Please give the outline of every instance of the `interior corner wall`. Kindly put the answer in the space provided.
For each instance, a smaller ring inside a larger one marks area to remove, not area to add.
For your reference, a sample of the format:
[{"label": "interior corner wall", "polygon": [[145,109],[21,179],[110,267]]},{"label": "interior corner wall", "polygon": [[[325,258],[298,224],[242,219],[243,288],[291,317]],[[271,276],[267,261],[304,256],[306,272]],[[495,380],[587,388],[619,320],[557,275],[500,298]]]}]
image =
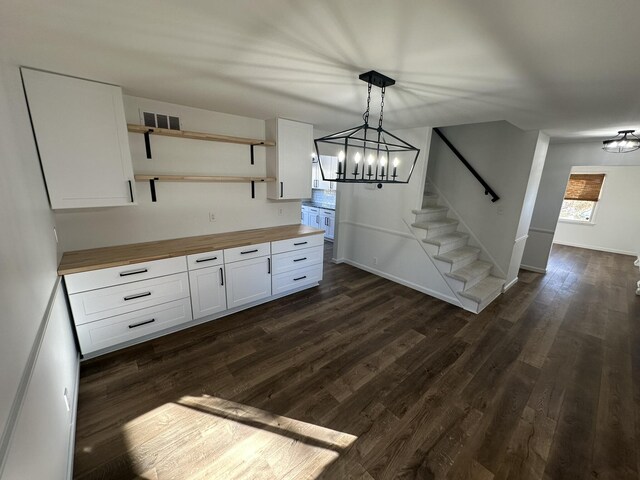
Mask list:
[{"label": "interior corner wall", "polygon": [[596,165],[609,166],[640,165],[640,150],[628,153],[618,154],[608,153],[602,150],[602,144],[598,141],[571,143],[551,143],[548,150],[529,231],[529,238],[527,242],[522,260],[522,267],[543,272],[546,268],[554,237],[565,190],[572,166],[592,166]]},{"label": "interior corner wall", "polygon": [[440,129],[449,140],[462,154],[480,175],[501,198],[493,204],[490,197],[484,195],[484,188],[438,136],[434,135],[429,156],[428,177],[477,238],[482,247],[493,259],[508,285],[515,277],[511,264],[513,256],[518,254],[517,245],[519,225],[527,222],[522,210],[531,199],[531,181],[541,157],[544,149],[544,139],[538,131],[523,131],[505,121],[492,122],[453,126]]},{"label": "interior corner wall", "polygon": [[[56,293],[58,255],[54,234],[54,217],[49,206],[26,106],[18,65],[0,56],[0,156],[3,171],[0,177],[0,222],[3,227],[0,237],[0,304],[3,308],[0,329],[0,477],[4,466],[8,464],[16,436],[25,429],[35,438],[44,438],[49,445],[61,442],[61,437],[69,433],[68,425],[64,432],[59,431],[49,423],[25,423],[19,419],[19,413],[30,390],[42,387],[41,378],[31,377],[31,372],[39,366],[50,383],[56,385],[54,390],[41,391],[41,397],[53,406],[50,414],[67,420],[69,415],[62,399],[63,388],[69,388],[70,395],[74,386],[64,384],[69,377],[75,378],[77,361],[63,366],[49,364],[38,356],[39,346],[44,335],[50,300]],[[49,333],[67,342],[58,346],[57,354],[78,359],[67,319],[50,325]],[[42,457],[39,447],[31,443],[29,453],[31,462]],[[44,477],[57,478],[45,472]]]},{"label": "interior corner wall", "polygon": [[411,213],[412,209],[420,208],[423,195],[427,156],[432,129],[426,127],[392,132],[398,136],[417,146],[421,151],[409,184],[403,185],[385,185],[379,190],[375,185],[355,184],[338,184],[337,212],[337,259],[378,275],[455,304],[460,304],[420,244],[420,240],[414,237],[408,225],[415,221],[415,216]]},{"label": "interior corner wall", "polygon": [[602,173],[606,175],[601,194],[600,199],[597,203],[592,223],[558,222],[554,238],[554,243],[609,252],[636,256],[640,255],[640,166],[594,166],[590,167],[573,167],[570,173]]},{"label": "interior corner wall", "polygon": [[[135,189],[137,205],[109,208],[94,208],[56,211],[55,215],[61,246],[64,251],[173,238],[300,223],[301,201],[269,201],[266,197],[266,184],[255,184],[256,198],[251,198],[250,183],[160,182],[156,184],[157,202],[151,202],[149,182],[136,182]],[[156,136],[151,136],[152,159],[147,159],[143,134],[128,133],[134,173],[258,176],[266,176],[266,147],[255,147],[255,165],[250,164],[250,146]],[[265,121],[125,95],[124,100],[127,123],[141,124],[140,112],[145,111],[179,116],[183,130],[211,132],[225,135],[254,138],[265,138]],[[210,222],[210,213],[214,213],[215,221]]]}]

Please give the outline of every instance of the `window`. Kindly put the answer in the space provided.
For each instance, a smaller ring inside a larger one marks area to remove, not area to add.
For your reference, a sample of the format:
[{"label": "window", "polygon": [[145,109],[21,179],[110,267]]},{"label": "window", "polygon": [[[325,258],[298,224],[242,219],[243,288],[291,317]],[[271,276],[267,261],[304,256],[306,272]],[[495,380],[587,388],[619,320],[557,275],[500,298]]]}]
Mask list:
[{"label": "window", "polygon": [[592,223],[596,206],[600,196],[604,180],[605,174],[571,174],[568,182],[560,215],[560,220],[564,220],[588,223]]}]

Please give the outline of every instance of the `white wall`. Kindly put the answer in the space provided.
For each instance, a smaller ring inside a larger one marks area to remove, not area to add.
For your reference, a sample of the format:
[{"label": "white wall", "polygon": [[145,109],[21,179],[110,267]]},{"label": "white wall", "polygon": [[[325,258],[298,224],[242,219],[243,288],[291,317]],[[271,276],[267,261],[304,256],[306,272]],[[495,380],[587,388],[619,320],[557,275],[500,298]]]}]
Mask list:
[{"label": "white wall", "polygon": [[[505,121],[499,121],[442,128],[442,132],[501,198],[493,204],[490,196],[485,196],[483,187],[438,136],[434,135],[429,156],[428,177],[477,238],[483,248],[497,265],[499,275],[504,276],[508,284],[515,280],[533,207],[536,191],[544,163],[548,138],[537,131],[523,131]],[[513,258],[518,259],[514,269]]]},{"label": "white wall", "polygon": [[[75,430],[74,405],[76,400],[78,357],[76,350],[64,292],[61,285],[57,290],[33,371],[12,439],[2,477],[3,480],[44,479],[62,479],[70,477]],[[65,385],[68,391],[69,410],[63,396]]]},{"label": "white wall", "polygon": [[412,223],[416,220],[411,210],[421,207],[426,169],[426,161],[431,135],[431,128],[418,128],[392,132],[421,149],[417,164],[408,185],[386,185],[381,189],[371,186],[348,184],[338,184],[337,195],[337,239],[334,255],[338,261],[344,261],[363,269],[455,304],[459,302],[421,246],[419,241],[412,234],[406,222]]},{"label": "white wall", "polygon": [[640,166],[611,166],[605,167],[594,166],[590,167],[573,167],[570,173],[606,173],[605,182],[593,218],[594,222],[586,224],[571,223],[560,220],[556,228],[554,239],[555,243],[616,253],[640,256]]},{"label": "white wall", "polygon": [[[64,251],[138,242],[289,224],[300,223],[300,201],[272,201],[266,199],[266,184],[256,184],[256,199],[251,199],[249,183],[156,183],[157,203],[151,202],[148,182],[138,182],[136,186],[137,206],[67,211],[57,211],[55,215],[61,244]],[[255,165],[250,165],[250,151],[248,146],[185,139],[151,136],[152,159],[146,159],[143,135],[129,133],[129,139],[135,173],[266,176],[265,147],[255,147]],[[202,131],[242,137],[265,138],[265,121],[225,114],[135,97],[125,96],[125,111],[128,123],[140,123],[139,110],[179,115],[184,130]],[[216,218],[215,222],[209,222],[209,212],[213,212]]]},{"label": "white wall", "polygon": [[[15,424],[33,362],[37,363],[36,348],[43,333],[47,309],[57,278],[57,254],[53,231],[54,219],[49,207],[24,98],[18,66],[7,62],[0,56],[0,160],[2,167],[0,178],[0,223],[2,227],[0,238],[0,304],[3,308],[0,325],[0,475],[6,458],[6,449],[12,445]],[[65,364],[60,371],[57,365],[40,362],[45,377],[56,384],[57,399],[45,398],[53,403],[61,398],[63,387],[74,387],[65,384],[70,374],[75,377],[75,368]],[[69,335],[68,326],[58,322],[51,326],[51,334],[66,339],[57,352],[62,356],[75,355],[73,340]],[[57,430],[46,424],[30,424],[33,433],[54,442],[62,441]],[[40,457],[40,451],[32,444],[30,462]],[[66,409],[56,408],[50,414],[67,416]],[[34,377],[30,385],[37,387],[41,377]]]},{"label": "white wall", "polygon": [[623,154],[615,154],[604,152],[601,147],[603,143],[599,142],[566,143],[560,144],[552,143],[549,147],[529,231],[529,236],[522,260],[522,267],[538,271],[545,271],[554,236],[566,186],[572,166],[611,166],[640,165],[640,150]]}]

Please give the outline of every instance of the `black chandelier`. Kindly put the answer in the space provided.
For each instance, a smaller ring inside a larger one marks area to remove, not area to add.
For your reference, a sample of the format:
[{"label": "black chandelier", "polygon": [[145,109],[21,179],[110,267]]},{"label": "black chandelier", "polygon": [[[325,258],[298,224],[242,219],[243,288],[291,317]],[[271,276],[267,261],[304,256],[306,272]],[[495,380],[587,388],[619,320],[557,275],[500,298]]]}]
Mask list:
[{"label": "black chandelier", "polygon": [[[367,103],[362,125],[319,138],[314,140],[316,151],[314,157],[319,163],[322,176],[325,181],[345,183],[376,183],[380,189],[383,183],[407,184],[415,167],[420,150],[412,145],[387,131],[383,127],[384,99],[386,87],[396,84],[394,80],[375,71],[370,71],[360,75],[359,79],[368,83]],[[381,89],[381,102],[378,127],[370,127],[369,122],[371,91],[373,84]]]},{"label": "black chandelier", "polygon": [[623,130],[618,132],[618,135],[610,139],[603,141],[603,150],[613,153],[626,153],[640,149],[640,138],[634,135],[635,130]]}]

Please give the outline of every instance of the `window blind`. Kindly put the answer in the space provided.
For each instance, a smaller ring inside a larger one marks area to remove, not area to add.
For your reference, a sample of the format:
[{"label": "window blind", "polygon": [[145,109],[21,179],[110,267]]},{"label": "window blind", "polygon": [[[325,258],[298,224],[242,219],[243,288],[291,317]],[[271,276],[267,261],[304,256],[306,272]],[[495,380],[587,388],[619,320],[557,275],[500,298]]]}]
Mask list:
[{"label": "window blind", "polygon": [[605,176],[605,174],[571,174],[564,197],[565,201],[566,200],[598,201]]}]

